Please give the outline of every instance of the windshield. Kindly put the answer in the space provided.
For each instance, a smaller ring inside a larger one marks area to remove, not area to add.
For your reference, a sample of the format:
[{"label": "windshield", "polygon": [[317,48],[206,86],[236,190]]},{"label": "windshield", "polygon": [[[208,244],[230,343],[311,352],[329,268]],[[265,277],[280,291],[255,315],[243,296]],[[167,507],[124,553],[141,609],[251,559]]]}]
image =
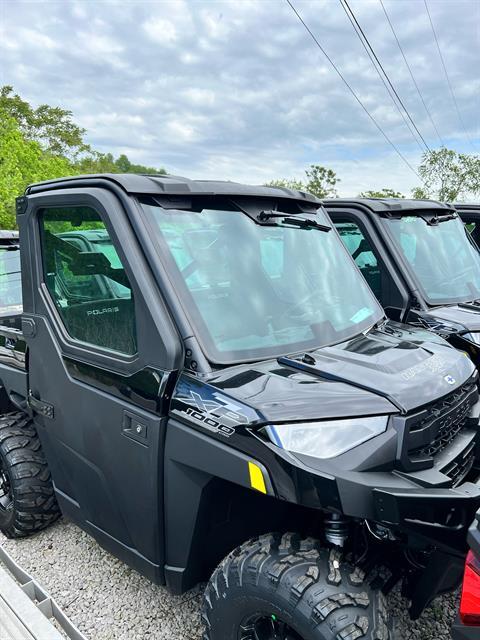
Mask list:
[{"label": "windshield", "polygon": [[22,293],[20,263],[20,251],[16,248],[0,248],[0,316],[17,315],[22,313]]},{"label": "windshield", "polygon": [[[169,263],[167,267],[174,277],[176,289],[185,310],[212,360],[218,362],[227,362],[281,355],[343,341],[369,328],[384,316],[382,311],[342,244],[335,230],[327,232],[312,228],[289,227],[285,225],[261,226],[241,212],[205,209],[201,213],[164,209],[159,206],[144,205],[161,253]],[[331,226],[325,214],[314,216],[320,223]]]},{"label": "windshield", "polygon": [[444,304],[470,301],[480,298],[480,256],[476,247],[468,238],[463,224],[458,217],[435,224],[427,224],[426,220],[418,216],[405,216],[398,219],[383,220],[412,273],[423,291],[427,302],[434,304]]}]

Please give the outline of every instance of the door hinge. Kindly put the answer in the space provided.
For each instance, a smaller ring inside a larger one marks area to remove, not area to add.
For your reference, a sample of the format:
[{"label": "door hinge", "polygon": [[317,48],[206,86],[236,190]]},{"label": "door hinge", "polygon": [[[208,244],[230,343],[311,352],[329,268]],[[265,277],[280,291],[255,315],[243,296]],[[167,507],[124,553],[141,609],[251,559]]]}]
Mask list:
[{"label": "door hinge", "polygon": [[27,208],[28,204],[27,198],[25,196],[21,196],[16,198],[16,211],[17,215],[21,215],[24,214]]},{"label": "door hinge", "polygon": [[29,391],[28,402],[29,407],[35,412],[38,413],[47,418],[52,419],[54,418],[54,406],[51,404],[34,397],[31,391]]}]

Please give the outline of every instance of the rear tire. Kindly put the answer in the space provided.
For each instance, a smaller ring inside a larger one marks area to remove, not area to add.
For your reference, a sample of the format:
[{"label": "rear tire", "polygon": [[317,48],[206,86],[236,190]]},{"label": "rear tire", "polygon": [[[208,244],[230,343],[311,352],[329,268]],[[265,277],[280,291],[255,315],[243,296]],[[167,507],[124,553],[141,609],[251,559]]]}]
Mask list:
[{"label": "rear tire", "polygon": [[61,515],[55,496],[50,474],[36,431],[31,419],[22,412],[17,412],[0,415],[0,529],[7,538],[21,538],[35,533],[47,527]]},{"label": "rear tire", "polygon": [[322,549],[316,540],[302,539],[297,534],[272,534],[249,541],[231,553],[216,569],[206,588],[203,607],[203,618],[206,628],[203,640],[268,640],[276,638],[288,640],[391,640],[385,599],[382,593],[373,589],[366,581],[362,570],[343,561],[341,551],[337,549]]}]

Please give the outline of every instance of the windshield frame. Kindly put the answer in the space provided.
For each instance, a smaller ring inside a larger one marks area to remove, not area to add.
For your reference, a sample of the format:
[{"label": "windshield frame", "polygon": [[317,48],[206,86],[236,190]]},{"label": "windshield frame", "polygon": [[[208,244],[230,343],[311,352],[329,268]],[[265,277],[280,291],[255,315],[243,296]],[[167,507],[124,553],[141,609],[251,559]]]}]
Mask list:
[{"label": "windshield frame", "polygon": [[[388,240],[387,244],[393,252],[399,264],[402,271],[406,272],[414,285],[417,292],[420,292],[425,303],[430,307],[438,307],[450,305],[464,304],[472,301],[472,296],[463,296],[455,298],[431,298],[417,274],[408,260],[405,256],[393,231],[391,225],[395,223],[395,220],[407,217],[413,217],[420,218],[423,224],[427,224],[423,216],[435,216],[442,217],[443,209],[441,212],[434,210],[420,211],[409,211],[394,217],[390,216],[378,216],[378,221],[379,225],[386,235]],[[458,212],[449,211],[448,216],[455,214],[453,218],[439,222],[438,225],[447,224],[450,220],[459,220],[464,230],[466,241],[472,245],[476,253],[480,254],[480,250],[474,240],[468,232],[462,219]],[[433,225],[435,229],[437,225]]]},{"label": "windshield frame", "polygon": [[[183,279],[165,238],[156,226],[153,215],[147,211],[149,206],[157,207],[166,211],[176,210],[180,213],[200,213],[204,210],[230,211],[232,215],[241,215],[250,219],[250,223],[262,226],[287,226],[277,222],[264,225],[255,221],[257,215],[266,208],[260,198],[248,199],[248,211],[241,209],[231,201],[227,204],[224,199],[216,203],[209,202],[208,206],[198,208],[194,207],[182,209],[163,207],[158,203],[141,198],[138,202],[142,218],[157,256],[174,291],[178,302],[193,333],[208,361],[213,365],[226,366],[271,360],[284,356],[304,353],[343,343],[369,331],[375,326],[386,319],[384,311],[365,281],[365,290],[370,295],[373,313],[366,324],[360,323],[338,339],[323,343],[316,338],[314,344],[312,339],[301,343],[278,345],[271,347],[257,347],[241,350],[245,357],[235,357],[231,351],[222,352],[218,350],[186,284]],[[323,213],[331,228],[328,233],[337,235],[337,245],[356,271],[361,279],[366,280],[348,252],[334,226],[331,222],[325,210],[322,206],[319,210]],[[294,226],[297,233],[305,232],[305,228]],[[313,232],[322,234],[327,232],[315,228]],[[292,212],[285,212],[286,217],[292,217]],[[316,217],[316,213],[309,213],[309,217]]]}]

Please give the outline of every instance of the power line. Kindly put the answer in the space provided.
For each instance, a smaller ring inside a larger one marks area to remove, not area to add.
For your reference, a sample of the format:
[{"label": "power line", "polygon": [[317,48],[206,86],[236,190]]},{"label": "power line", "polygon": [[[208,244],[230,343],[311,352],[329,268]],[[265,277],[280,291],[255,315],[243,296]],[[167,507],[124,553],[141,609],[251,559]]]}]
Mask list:
[{"label": "power line", "polygon": [[421,100],[427,114],[439,140],[441,146],[445,146],[444,142],[434,121],[431,113],[426,103],[406,57],[406,55],[402,47],[394,27],[391,21],[383,2],[383,0],[379,0],[387,20],[403,58],[417,92]]},{"label": "power line", "polygon": [[414,168],[395,144],[389,137],[381,126],[367,108],[343,75],[335,63],[322,46],[317,38],[310,29],[290,0],[286,0],[286,1],[316,45],[320,50],[336,72],[355,99],[388,143],[395,151],[403,161],[417,177],[421,180],[420,176]]},{"label": "power line", "polygon": [[[423,151],[421,144],[419,143],[404,114],[406,115],[427,150],[431,151],[428,145],[398,93],[384,68],[368,38],[363,30],[356,17],[347,0],[339,0],[340,3],[351,23],[355,32],[356,33],[379,76],[388,92],[393,102],[420,148]],[[395,99],[397,99],[403,110],[402,112]]]},{"label": "power line", "polygon": [[468,133],[463,120],[453,89],[446,66],[443,55],[441,50],[436,32],[427,2],[427,0],[424,0],[425,7],[427,12],[431,27],[434,37],[441,62],[447,82],[454,105],[461,125],[467,138],[471,145],[473,149],[474,147],[472,141]]}]

